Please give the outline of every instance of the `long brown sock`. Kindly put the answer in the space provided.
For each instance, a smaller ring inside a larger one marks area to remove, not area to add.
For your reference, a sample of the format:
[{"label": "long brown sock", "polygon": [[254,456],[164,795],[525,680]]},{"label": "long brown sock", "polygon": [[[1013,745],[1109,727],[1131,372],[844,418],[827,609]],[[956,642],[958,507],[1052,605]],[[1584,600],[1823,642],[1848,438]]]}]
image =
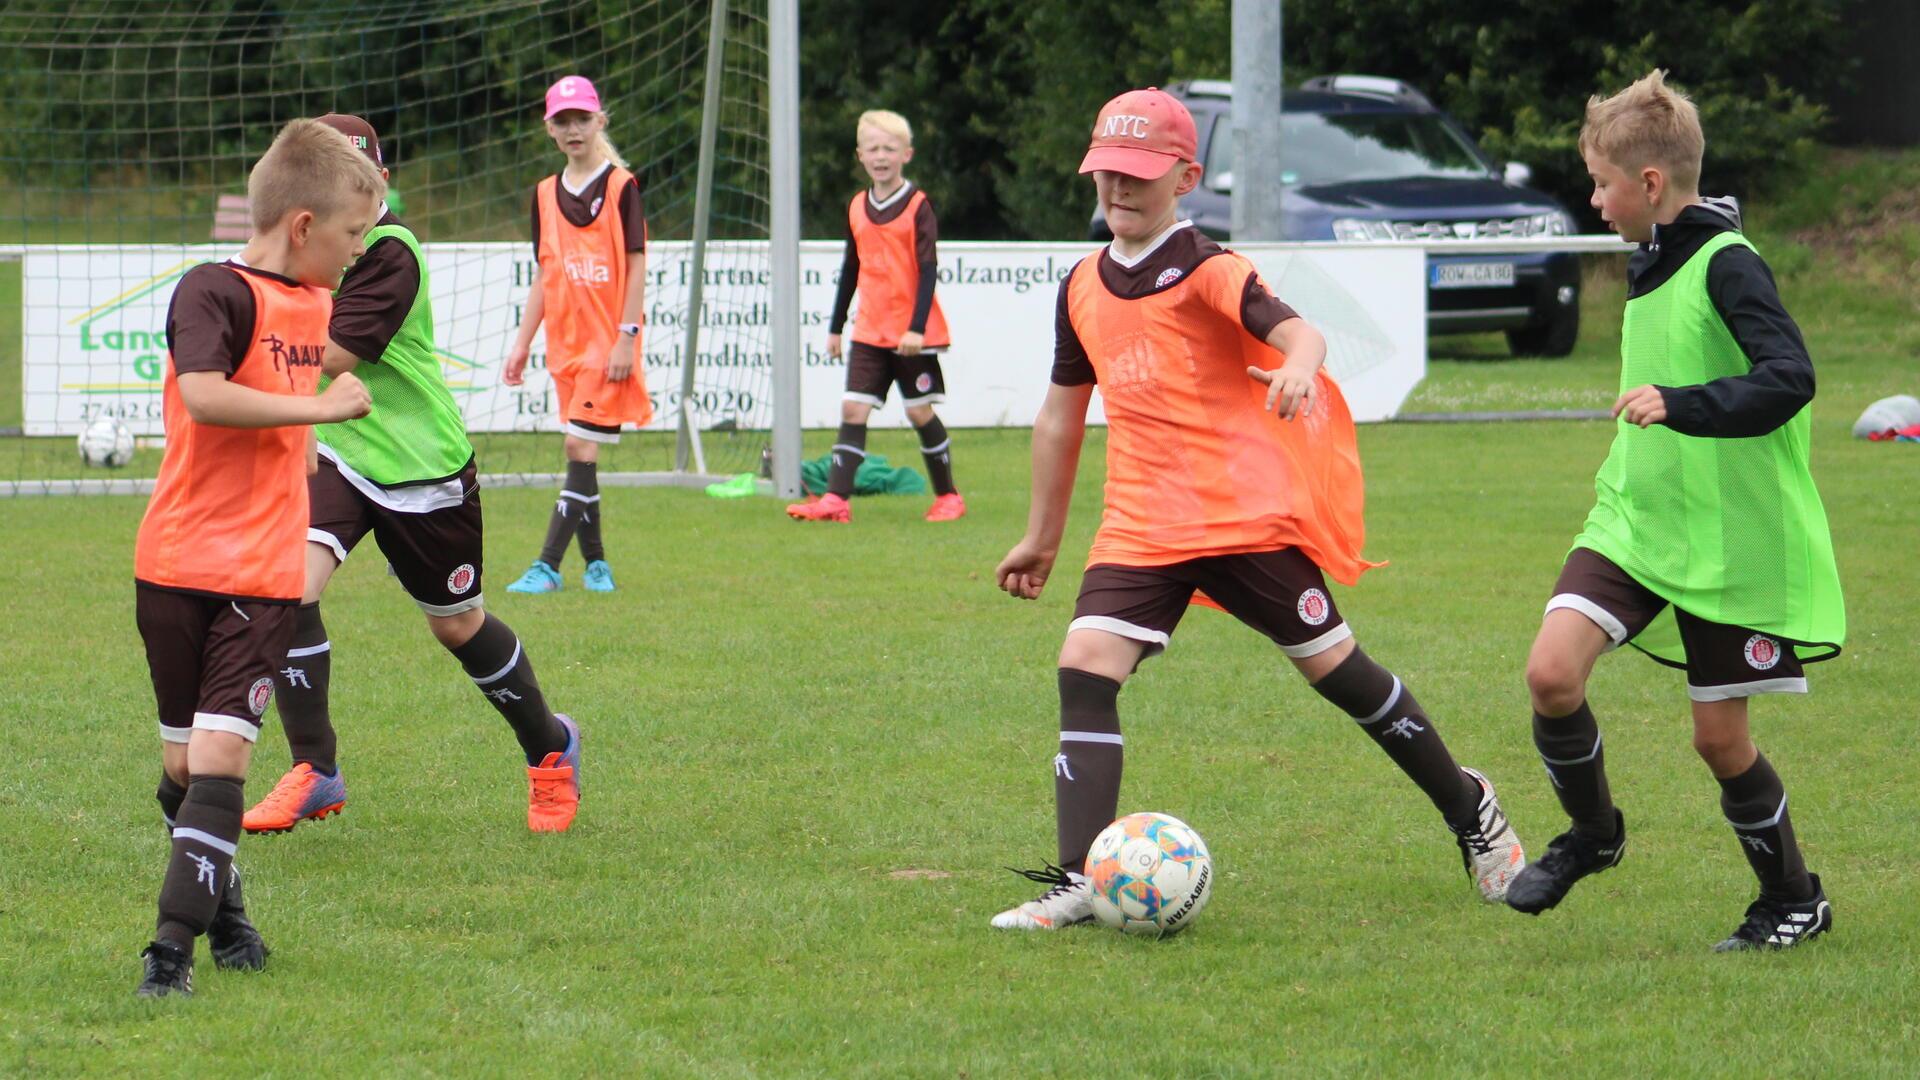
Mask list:
[{"label": "long brown sock", "polygon": [[513,729],[529,764],[536,765],[549,753],[564,751],[568,741],[567,733],[547,706],[530,661],[514,631],[489,611],[481,627],[469,641],[451,650],[480,690]]},{"label": "long brown sock", "polygon": [[569,462],[567,487],[568,492],[582,497],[578,509],[578,523],[577,536],[583,561],[591,562],[605,559],[605,553],[601,519],[602,511],[601,491],[597,479],[597,462]]},{"label": "long brown sock", "polygon": [[156,792],[156,798],[161,807],[165,824],[170,833],[175,824],[187,789],[175,781],[163,770]]},{"label": "long brown sock", "polygon": [[240,833],[244,807],[242,778],[218,776],[191,776],[176,817],[168,866],[159,896],[156,938],[192,952],[194,939],[205,933],[213,918],[228,877]]},{"label": "long brown sock", "polygon": [[1313,689],[1355,719],[1362,729],[1427,796],[1455,830],[1476,826],[1481,786],[1459,769],[1432,721],[1400,680],[1357,648],[1332,671],[1313,684]]},{"label": "long brown sock", "polygon": [[1563,808],[1580,834],[1604,843],[1613,839],[1617,830],[1616,814],[1604,768],[1604,753],[1598,725],[1587,703],[1583,701],[1570,715],[1554,718],[1535,712],[1533,718],[1534,741]]},{"label": "long brown sock", "polygon": [[[586,511],[590,509],[597,513],[597,464],[569,461],[567,467],[567,479],[550,517],[549,530],[540,553],[540,560],[555,570],[559,569],[567,549],[572,541]],[[584,483],[583,479],[589,472],[593,474],[595,493],[590,495],[575,488],[576,483]]]},{"label": "long brown sock", "polygon": [[316,770],[330,776],[337,772],[337,736],[330,722],[329,701],[331,647],[317,602],[297,608],[294,635],[283,664],[274,674],[276,690],[274,698],[294,762],[307,762]]},{"label": "long brown sock", "polygon": [[828,488],[829,493],[836,494],[849,499],[854,493],[856,476],[859,466],[866,460],[867,425],[843,422],[840,426],[832,451]]},{"label": "long brown sock", "polygon": [[953,494],[957,492],[952,475],[950,437],[941,420],[936,416],[916,429],[930,480],[936,495]]},{"label": "long brown sock", "polygon": [[1721,805],[1729,823],[1742,845],[1743,851],[1761,884],[1761,895],[1772,900],[1794,903],[1810,900],[1816,892],[1806,868],[1787,810],[1787,798],[1782,782],[1764,755],[1759,755],[1747,771],[1735,777],[1719,779],[1722,790]]},{"label": "long brown sock", "polygon": [[1085,857],[1096,835],[1116,818],[1124,755],[1116,702],[1121,685],[1112,679],[1077,669],[1062,668],[1057,672],[1060,700],[1060,745],[1054,761],[1059,866],[1074,872],[1084,872]]}]

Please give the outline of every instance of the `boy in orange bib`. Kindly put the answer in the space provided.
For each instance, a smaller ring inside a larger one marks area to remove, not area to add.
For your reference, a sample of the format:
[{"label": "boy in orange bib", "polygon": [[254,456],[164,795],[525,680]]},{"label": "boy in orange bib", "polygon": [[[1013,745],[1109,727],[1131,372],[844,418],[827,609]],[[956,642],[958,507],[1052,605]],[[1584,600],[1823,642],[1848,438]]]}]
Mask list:
[{"label": "boy in orange bib", "polygon": [[618,444],[623,425],[643,426],[654,413],[644,380],[641,338],[644,305],[646,227],[638,182],[605,135],[607,117],[593,84],[582,76],[564,76],[546,95],[546,127],[567,161],[564,170],[539,182],[533,197],[533,240],[538,264],[524,317],[502,373],[504,384],[521,385],[534,335],[544,321],[548,370],[553,382],[565,437],[566,476],[540,556],[507,591],[544,594],[561,588],[559,565],[576,532],[585,564],[582,584],[588,591],[611,592],[616,585],[605,557],[597,467],[600,446]]},{"label": "boy in orange bib", "polygon": [[789,505],[786,513],[798,520],[847,522],[857,469],[865,459],[866,425],[872,410],[884,405],[890,387],[897,384],[909,419],[916,429],[936,497],[924,519],[949,522],[966,514],[966,504],[953,483],[949,435],[932,406],[944,400],[944,377],[937,355],[951,344],[948,329],[935,292],[937,224],[929,197],[901,175],[913,155],[911,127],[903,117],[888,110],[868,110],[857,123],[857,156],[872,180],[872,188],[853,197],[848,209],[848,235],[826,351],[833,359],[841,355],[843,330],[856,289],[861,299],[848,360],[841,426],[834,444],[827,494],[815,502]]},{"label": "boy in orange bib", "polygon": [[167,449],[135,545],[136,614],[158,705],[164,769],[157,795],[173,838],[152,942],[143,952],[142,997],[191,994],[194,941],[205,933],[221,968],[260,969],[269,951],[246,915],[233,859],[241,832],[244,780],[278,663],[287,651],[303,586],[313,425],[366,416],[371,398],[359,380],[344,374],[316,397],[327,341],[332,289],[360,250],[385,189],[378,171],[341,133],[312,120],[288,123],[249,175],[248,192],[254,234],[237,258],[188,270],[173,293],[167,321],[168,363],[162,390]]},{"label": "boy in orange bib", "polygon": [[1525,857],[1486,777],[1456,765],[1431,720],[1398,678],[1363,653],[1326,590],[1323,572],[1350,586],[1373,564],[1363,559],[1363,484],[1352,421],[1337,385],[1322,370],[1325,338],[1268,290],[1251,264],[1176,217],[1176,202],[1200,182],[1194,123],[1183,103],[1150,88],[1123,94],[1103,107],[1079,172],[1092,174],[1114,242],[1078,264],[1060,288],[1052,382],[1033,431],[1033,495],[1027,532],[996,568],[998,585],[1015,598],[1038,599],[1059,553],[1092,390],[1101,388],[1109,427],[1106,505],[1059,661],[1060,743],[1053,758],[1059,865],[1022,873],[1049,886],[1045,893],[992,919],[998,929],[1055,929],[1093,917],[1084,860],[1094,837],[1117,816],[1123,745],[1117,708],[1119,690],[1144,658],[1164,650],[1188,605],[1202,596],[1274,641],[1317,692],[1354,718],[1433,802],[1453,833],[1469,876],[1485,900],[1499,902]]}]

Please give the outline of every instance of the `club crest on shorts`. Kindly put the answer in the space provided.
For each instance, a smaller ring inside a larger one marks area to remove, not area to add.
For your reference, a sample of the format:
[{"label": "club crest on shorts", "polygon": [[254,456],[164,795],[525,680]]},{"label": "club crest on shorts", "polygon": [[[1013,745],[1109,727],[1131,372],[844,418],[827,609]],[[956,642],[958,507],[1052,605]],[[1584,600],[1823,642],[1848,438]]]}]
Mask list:
[{"label": "club crest on shorts", "polygon": [[474,566],[470,564],[462,564],[452,572],[447,580],[447,587],[450,593],[457,595],[463,595],[472,588],[476,575]]},{"label": "club crest on shorts", "polygon": [[1763,635],[1755,634],[1745,643],[1744,652],[1746,661],[1754,669],[1764,671],[1775,667],[1782,657],[1782,646],[1778,641]]},{"label": "club crest on shorts", "polygon": [[1164,288],[1179,280],[1183,275],[1183,271],[1177,267],[1170,267],[1159,274],[1155,282],[1155,288]]},{"label": "club crest on shorts", "polygon": [[1330,615],[1331,607],[1329,600],[1323,592],[1317,588],[1307,590],[1300,595],[1296,607],[1299,618],[1307,625],[1318,626],[1324,623]]},{"label": "club crest on shorts", "polygon": [[258,717],[263,715],[271,699],[273,692],[273,679],[263,676],[255,681],[250,688],[247,695],[248,705],[254,716]]},{"label": "club crest on shorts", "polygon": [[916,377],[915,384],[916,390],[922,393],[930,392],[933,384],[931,374],[926,372],[922,372]]}]

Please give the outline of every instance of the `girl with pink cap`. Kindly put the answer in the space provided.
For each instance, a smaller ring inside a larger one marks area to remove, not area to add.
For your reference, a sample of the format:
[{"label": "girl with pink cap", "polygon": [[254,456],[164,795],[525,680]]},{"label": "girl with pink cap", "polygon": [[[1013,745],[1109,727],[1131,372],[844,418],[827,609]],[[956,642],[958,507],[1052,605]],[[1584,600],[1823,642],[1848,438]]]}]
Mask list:
[{"label": "girl with pink cap", "polygon": [[504,365],[503,382],[521,386],[535,333],[545,322],[547,361],[565,437],[566,476],[540,557],[507,590],[519,593],[546,593],[561,589],[560,563],[576,533],[586,565],[582,585],[590,591],[609,592],[616,586],[603,547],[597,465],[600,445],[618,444],[623,425],[644,426],[653,414],[644,379],[641,340],[644,305],[646,227],[639,184],[605,134],[607,119],[596,89],[586,77],[571,75],[559,79],[546,93],[546,131],[565,157],[565,168],[537,184],[532,200],[532,238],[538,263],[521,327]]}]

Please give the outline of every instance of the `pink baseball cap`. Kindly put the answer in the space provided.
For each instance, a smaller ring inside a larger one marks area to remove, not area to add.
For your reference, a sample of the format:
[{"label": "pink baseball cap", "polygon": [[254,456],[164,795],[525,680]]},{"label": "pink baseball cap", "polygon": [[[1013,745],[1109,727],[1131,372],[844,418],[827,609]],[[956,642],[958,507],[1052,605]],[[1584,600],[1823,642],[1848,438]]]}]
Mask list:
[{"label": "pink baseball cap", "polygon": [[600,99],[593,84],[584,76],[570,75],[561,78],[550,87],[546,94],[546,105],[545,118],[550,119],[561,111],[572,109],[594,112],[602,111]]},{"label": "pink baseball cap", "polygon": [[1197,131],[1191,115],[1183,103],[1166,92],[1153,88],[1129,91],[1112,99],[1102,108],[1094,126],[1089,148],[1078,170],[1082,174],[1098,171],[1111,171],[1146,180],[1155,180],[1166,174],[1176,162],[1196,160],[1197,154]]}]

